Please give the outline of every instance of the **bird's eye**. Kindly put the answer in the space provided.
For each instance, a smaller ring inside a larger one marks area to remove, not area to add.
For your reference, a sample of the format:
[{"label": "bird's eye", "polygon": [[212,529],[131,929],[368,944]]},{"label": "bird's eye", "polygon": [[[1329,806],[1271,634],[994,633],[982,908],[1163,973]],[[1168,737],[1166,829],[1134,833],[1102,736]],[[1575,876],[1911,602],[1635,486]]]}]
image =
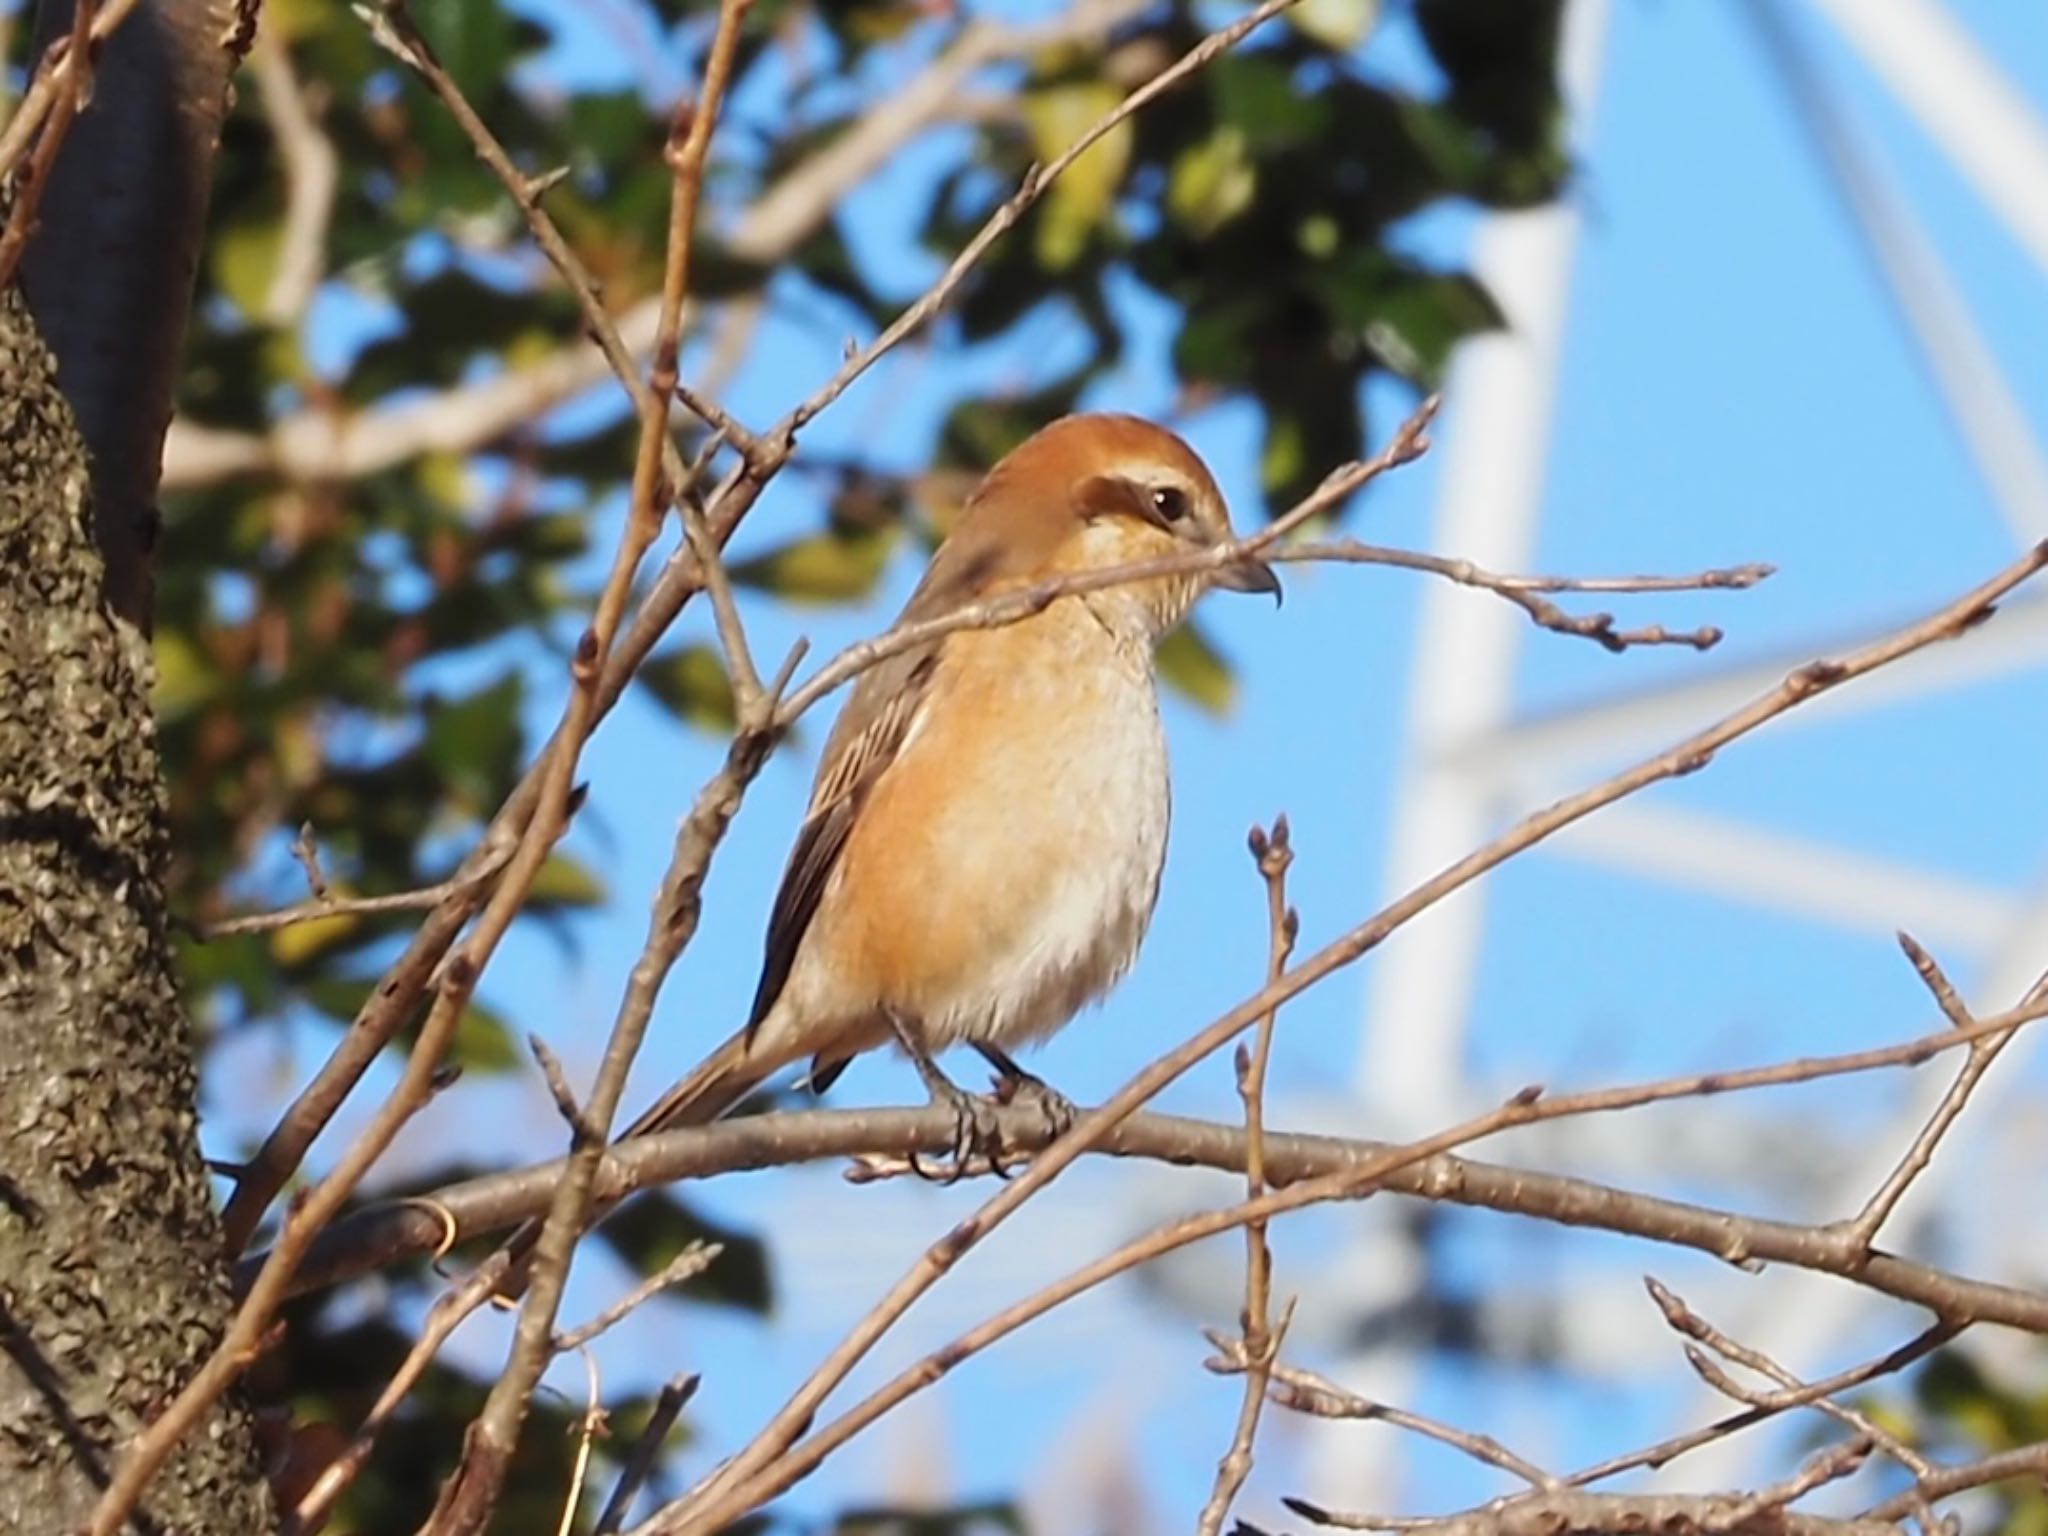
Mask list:
[{"label": "bird's eye", "polygon": [[1191,509],[1188,495],[1178,487],[1162,486],[1151,489],[1150,494],[1152,506],[1161,519],[1168,523],[1176,523],[1184,519]]}]

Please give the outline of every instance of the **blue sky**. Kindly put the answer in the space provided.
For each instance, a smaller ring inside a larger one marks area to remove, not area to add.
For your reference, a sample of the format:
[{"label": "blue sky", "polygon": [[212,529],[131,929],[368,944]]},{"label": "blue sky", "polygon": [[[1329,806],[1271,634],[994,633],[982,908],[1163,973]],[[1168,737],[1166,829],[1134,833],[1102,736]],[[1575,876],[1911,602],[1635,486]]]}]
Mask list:
[{"label": "blue sky", "polygon": [[[1933,607],[2012,557],[2013,543],[1919,367],[1738,6],[1614,1],[1597,104],[1573,200],[1584,216],[1538,550],[1542,569],[1596,574],[1772,561],[1781,573],[1758,591],[1630,602],[1642,621],[1724,626],[1720,652],[1605,651],[1532,629],[1519,644],[1517,711],[1531,716],[1807,649]],[[1380,902],[1421,577],[1356,568],[1294,569],[1284,611],[1218,598],[1206,615],[1243,680],[1238,708],[1220,720],[1170,700],[1176,824],[1153,937],[1128,984],[1031,1063],[1080,1101],[1092,1101],[1252,988],[1263,965],[1262,895],[1243,849],[1245,828],[1284,809],[1295,827],[1294,895],[1310,947],[1357,921]],[[1541,852],[1493,879],[1466,1069],[1479,1099],[1535,1078],[1560,1088],[1871,1043],[1927,1027],[1921,993],[1887,941]],[[1083,1511],[1127,1444],[1148,1529],[1189,1529],[1235,1411],[1237,1386],[1203,1374],[1199,1325],[1231,1323],[1236,1241],[1199,1263],[1108,1289],[971,1365],[797,1490],[792,1507],[815,1511],[910,1486],[966,1500],[1066,1481]],[[2038,892],[2048,825],[2038,768],[2048,735],[2038,668],[1900,706],[1772,732],[1654,800],[1905,862],[2025,897]],[[820,1169],[721,1181],[697,1198],[773,1239],[785,1304],[773,1323],[658,1308],[610,1341],[607,1387],[659,1380],[687,1362],[707,1373],[696,1412],[709,1451],[731,1447],[943,1225],[986,1191],[848,1187]],[[489,974],[484,991],[585,1075],[595,1063],[677,820],[721,751],[633,698],[585,753],[595,804],[575,842],[616,894],[610,910],[577,924],[575,953],[522,929]],[[2037,430],[2048,428],[2048,317],[2042,275],[1865,70],[1804,8],[1788,8],[1967,291]],[[822,719],[763,773],[713,870],[702,931],[670,982],[630,1097],[647,1098],[731,1027],[753,989],[762,923],[807,791]],[[1104,1165],[1073,1173],[918,1309],[880,1359],[900,1363],[1062,1268],[1228,1186],[1166,1171]],[[1692,1407],[1668,1344],[1645,1376],[1438,1362],[1413,1381],[1420,1402],[1563,1466],[1654,1438]],[[964,395],[1031,386],[1056,372],[1059,320],[971,357],[907,347],[811,429],[809,449],[861,448],[906,469],[925,462],[946,407]],[[1559,1315],[1597,1337],[1601,1310],[1642,1266],[1717,1285],[1710,1268],[1605,1239],[1476,1219],[1456,1226],[1441,1252],[1448,1281],[1491,1295],[1564,1296]],[[1347,1097],[1364,1021],[1363,973],[1347,972],[1284,1013],[1272,1074],[1275,1123],[1376,1130],[1374,1110]],[[1320,1364],[1345,1316],[1400,1260],[1359,1241],[1382,1213],[1318,1214],[1277,1235],[1280,1288],[1304,1291],[1305,1363]],[[456,1135],[480,1158],[527,1160],[556,1152],[560,1131],[537,1080],[465,1085],[399,1144],[399,1165]],[[839,341],[815,307],[773,306],[727,405],[764,423],[836,366]],[[852,193],[845,213],[865,257],[914,275],[934,270],[899,228],[953,147],[942,134]],[[887,624],[918,572],[905,555],[875,602],[853,611],[746,605],[756,654],[777,657],[801,634],[817,659]],[[1952,7],[2038,110],[2048,112],[2048,10],[1973,0]],[[1134,360],[1087,403],[1165,415],[1170,312],[1133,290],[1119,304]],[[1810,1124],[1816,1160],[1883,1123],[1895,1086],[1875,1081],[1775,1097],[1752,1108]],[[1768,1191],[1656,1167],[1642,1148],[1681,1131],[1685,1111],[1663,1111],[1597,1171],[1609,1179],[1781,1210]],[[1363,537],[1428,546],[1435,459],[1380,482],[1350,515]],[[1447,1454],[1404,1440],[1387,1504],[1429,1508],[1487,1497],[1497,1485]],[[1256,420],[1227,404],[1178,422],[1238,502],[1252,503]],[[1304,1429],[1276,1415],[1244,1513],[1279,1524],[1274,1494],[1319,1494]],[[763,499],[738,547],[764,547],[814,525],[816,507],[792,477]],[[1164,1107],[1234,1118],[1229,1066],[1222,1057],[1168,1092]],[[1366,65],[1405,80],[1426,78],[1401,8],[1391,6]],[[914,1101],[908,1070],[877,1061],[847,1075],[835,1103]],[[595,30],[549,68],[636,79],[613,34]],[[1450,213],[1409,232],[1434,255],[1457,253],[1473,220]],[[621,1277],[596,1261],[578,1270],[570,1313],[601,1306]],[[481,1367],[502,1356],[503,1329],[486,1319],[456,1345]],[[1377,436],[1407,408],[1389,389],[1371,397]],[[552,720],[558,693],[541,688],[534,724]],[[708,638],[708,616],[692,611],[682,638]],[[1984,953],[1952,956],[1966,983]]]}]

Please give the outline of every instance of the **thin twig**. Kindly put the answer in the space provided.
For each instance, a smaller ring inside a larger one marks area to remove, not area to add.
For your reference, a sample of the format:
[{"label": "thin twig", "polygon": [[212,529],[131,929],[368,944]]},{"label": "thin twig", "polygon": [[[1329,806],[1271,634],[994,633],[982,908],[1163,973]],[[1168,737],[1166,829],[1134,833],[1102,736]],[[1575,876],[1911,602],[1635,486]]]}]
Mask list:
[{"label": "thin twig", "polygon": [[[1263,1221],[1246,1224],[1245,1297],[1238,1350],[1246,1380],[1231,1443],[1220,1460],[1209,1497],[1198,1517],[1198,1536],[1216,1536],[1251,1470],[1254,1443],[1271,1367],[1285,1338],[1286,1316],[1277,1328],[1269,1325],[1271,1256]],[[1277,817],[1270,832],[1254,825],[1247,842],[1266,891],[1268,950],[1265,984],[1271,986],[1284,972],[1299,931],[1299,916],[1286,902],[1286,875],[1293,858],[1285,815]],[[1263,1095],[1278,1006],[1261,1015],[1251,1047],[1239,1042],[1235,1073],[1246,1129],[1246,1199],[1255,1201],[1267,1189]]]},{"label": "thin twig", "polygon": [[[91,97],[93,60],[101,34],[95,24],[96,0],[75,0],[71,31],[48,47],[36,82],[10,122],[0,152],[0,184],[12,177],[12,202],[0,240],[0,290],[10,286],[36,224],[36,214],[62,145],[75,119]],[[46,79],[52,82],[46,119],[27,159],[16,173],[9,149],[16,137],[15,130],[37,105],[37,91]]]},{"label": "thin twig", "polygon": [[1951,1315],[1890,1352],[1794,1390],[1761,1395],[1754,1406],[1648,1447],[1586,1467],[1564,1479],[1568,1486],[1585,1486],[1640,1468],[1659,1469],[1681,1456],[1794,1409],[1903,1370],[1954,1339],[1964,1326]]},{"label": "thin twig", "polygon": [[[1491,1436],[1473,1432],[1351,1392],[1318,1373],[1275,1363],[1271,1368],[1268,1395],[1276,1405],[1313,1417],[1387,1423],[1455,1448],[1481,1464],[1502,1470],[1538,1489],[1563,1487],[1561,1480],[1506,1448]],[[1211,1370],[1234,1374],[1247,1368],[1242,1343],[1211,1334],[1221,1354],[1207,1364]]]},{"label": "thin twig", "polygon": [[[659,411],[666,425],[666,399],[643,377],[634,353],[622,337],[620,324],[605,306],[598,283],[541,205],[550,180],[527,178],[461,90],[410,17],[403,0],[376,0],[376,8],[360,2],[354,8],[378,44],[418,75],[470,143],[478,159],[509,194],[539,249],[563,280],[577,304],[586,333],[594,341],[644,423],[651,411]],[[663,467],[675,496],[684,497],[693,482],[672,441],[663,442]],[[662,322],[657,320],[657,346]]]},{"label": "thin twig", "polygon": [[622,1297],[587,1322],[570,1331],[555,1336],[551,1346],[556,1353],[566,1353],[588,1345],[654,1296],[701,1274],[717,1260],[724,1250],[722,1244],[694,1240],[656,1273],[643,1279]]},{"label": "thin twig", "polygon": [[663,1386],[650,1412],[647,1423],[637,1439],[595,1527],[593,1536],[615,1536],[634,1498],[649,1476],[662,1444],[682,1409],[696,1392],[701,1379],[697,1374],[685,1372],[673,1378]]},{"label": "thin twig", "polygon": [[292,842],[290,851],[304,873],[312,897],[317,901],[325,900],[330,894],[331,887],[321,864],[312,822],[302,823]]},{"label": "thin twig", "polygon": [[[646,1531],[712,1531],[784,1490],[858,1430],[982,1343],[980,1332],[921,1362],[821,1429],[802,1434],[825,1397],[906,1311],[970,1249],[1121,1120],[1199,1061],[1246,1029],[1265,1011],[1358,959],[1423,910],[1564,827],[1648,785],[1697,771],[1721,748],[1842,683],[1966,631],[1987,618],[1998,600],[2048,566],[2047,540],[1984,583],[1919,622],[1840,658],[1811,662],[1791,672],[1778,686],[1679,744],[1524,818],[1508,831],[1429,879],[1137,1074],[1109,1102],[1082,1118],[1017,1178],[933,1245],[854,1327],[748,1446],[689,1500],[662,1512]],[[1238,1221],[1357,1188],[1354,1179],[1383,1177],[1384,1167],[1368,1163],[1373,1173],[1313,1181],[1237,1208]],[[1476,1135],[1546,1117],[1533,1102],[1519,1102],[1398,1155],[1403,1163]],[[1069,1278],[986,1325],[990,1342],[1041,1311],[1040,1298],[1065,1294]],[[1652,1100],[1611,1092],[1573,1098],[1574,1114]],[[1751,1074],[1707,1074],[1686,1091],[1719,1092]]]},{"label": "thin twig", "polygon": [[558,1113],[570,1130],[572,1147],[581,1147],[595,1140],[601,1142],[603,1136],[591,1123],[576,1099],[560,1061],[538,1034],[528,1034],[529,1049],[542,1073],[544,1082]]},{"label": "thin twig", "polygon": [[[575,768],[583,746],[599,717],[598,696],[639,565],[659,526],[657,495],[666,434],[664,401],[673,379],[683,282],[687,274],[689,239],[675,240],[672,221],[669,267],[664,286],[664,329],[657,353],[626,525],[592,617],[571,658],[569,694],[541,770],[530,815],[507,866],[466,939],[429,973],[439,978],[439,989],[396,1086],[328,1175],[291,1211],[264,1267],[222,1339],[200,1370],[128,1447],[94,1511],[91,1536],[115,1536],[163,1460],[246,1367],[286,1291],[291,1269],[315,1232],[329,1221],[403,1126],[430,1098],[439,1065],[485,966],[522,908],[534,880],[567,825]],[[544,1351],[552,1313],[533,1339],[526,1320],[535,1311],[530,1294],[516,1349]],[[492,1428],[505,1430],[507,1377],[495,1386],[485,1413],[497,1409]],[[385,1001],[397,995],[396,975],[415,975],[412,950],[378,988]],[[476,1487],[495,1489],[504,1468],[496,1461]],[[464,1504],[456,1531],[489,1505]],[[546,1289],[550,1309],[562,1278],[558,1268]],[[689,224],[694,225],[695,191],[688,193]],[[485,1439],[473,1435],[465,1448],[475,1452]],[[565,1266],[566,1250],[550,1258]],[[524,1391],[515,1418],[524,1415]],[[679,188],[691,178],[679,171]]]},{"label": "thin twig", "polygon": [[577,1452],[573,1461],[571,1479],[555,1536],[571,1536],[588,1469],[592,1445],[604,1426],[605,1413],[600,1401],[600,1378],[596,1359],[588,1350],[583,1350],[583,1357],[586,1368],[586,1407],[579,1423]]},{"label": "thin twig", "polygon": [[1571,1489],[1544,1490],[1456,1515],[1428,1517],[1341,1513],[1295,1497],[1282,1500],[1292,1512],[1326,1529],[1410,1531],[1431,1536],[1555,1536],[1562,1531],[1581,1536],[1638,1536],[1647,1532],[1710,1536],[1898,1536],[1896,1526],[1868,1517],[1838,1517],[1796,1512],[1787,1506],[1819,1487],[1855,1472],[1867,1453],[1867,1444],[1854,1442],[1825,1449],[1789,1479],[1755,1493],[1677,1494],[1600,1494]]},{"label": "thin twig", "polygon": [[843,394],[862,374],[940,311],[991,246],[1020,221],[1047,189],[1091,147],[1158,97],[1177,86],[1267,22],[1297,4],[1300,0],[1265,0],[1227,26],[1206,37],[1091,124],[1047,164],[1027,170],[1016,192],[1000,205],[949,264],[938,280],[875,338],[852,353],[831,379],[782,419],[768,437],[771,442],[792,443],[797,432]]},{"label": "thin twig", "polygon": [[276,910],[243,915],[196,927],[201,940],[212,940],[238,935],[270,932],[332,917],[377,915],[403,911],[431,909],[450,899],[471,893],[489,882],[508,862],[516,845],[508,840],[484,849],[484,857],[459,869],[457,873],[433,886],[369,897],[339,896],[329,889],[313,899]]},{"label": "thin twig", "polygon": [[[528,1284],[508,1359],[464,1441],[461,1460],[447,1479],[423,1531],[438,1536],[468,1536],[486,1524],[499,1496],[539,1378],[548,1363],[556,1315],[571,1258],[589,1206],[591,1189],[632,1060],[638,1051],[659,983],[645,956],[636,968],[583,1113],[590,1139],[572,1151],[569,1176],[558,1187],[534,1249]],[[753,0],[721,0],[717,26],[707,54],[699,101],[678,111],[665,154],[673,179],[664,273],[662,315],[650,368],[627,520],[613,569],[629,578],[658,534],[665,503],[677,487],[663,484],[665,455],[673,452],[667,429],[667,406],[678,377],[682,309],[689,288],[699,206],[711,139],[733,72],[741,26]],[[760,737],[760,719],[742,719],[733,754],[741,770],[757,770],[769,743]],[[653,928],[678,954],[689,933],[658,901]],[[737,806],[738,793],[723,796],[707,818],[712,827],[704,863]],[[601,652],[592,655],[577,673],[577,697],[589,700],[598,681]]]},{"label": "thin twig", "polygon": [[[1682,1298],[1654,1278],[1645,1276],[1646,1287],[1665,1320],[1675,1331],[1725,1358],[1768,1379],[1785,1391],[1798,1392],[1808,1385],[1767,1354],[1730,1337],[1693,1310]],[[1807,1405],[1835,1420],[1897,1461],[1917,1480],[1932,1475],[1935,1470],[1925,1457],[1859,1410],[1820,1395]],[[1744,1384],[1717,1366],[1695,1345],[1686,1346],[1687,1361],[1709,1386],[1747,1406],[1760,1407],[1779,1396]],[[1937,1521],[1924,1499],[1915,1510],[1925,1536],[1936,1536]]]},{"label": "thin twig", "polygon": [[1918,1483],[1915,1488],[1872,1507],[1861,1518],[1893,1521],[1914,1510],[1917,1499],[1937,1500],[1996,1482],[2022,1477],[2038,1479],[2048,1476],[2048,1441],[2041,1441],[2002,1452],[1965,1465],[1943,1468]]},{"label": "thin twig", "polygon": [[58,53],[53,49],[45,51],[27,91],[0,133],[0,178],[14,174],[14,168],[29,148],[29,143],[63,92],[71,91],[74,78],[83,78],[92,68],[92,55],[132,13],[138,0],[109,0],[92,15],[92,32],[83,50],[72,46]]},{"label": "thin twig", "polygon": [[505,1257],[495,1255],[439,1296],[429,1311],[420,1334],[382,1390],[345,1450],[324,1469],[287,1518],[284,1536],[318,1529],[338,1498],[361,1471],[384,1428],[432,1362],[442,1343],[495,1292],[509,1266]]},{"label": "thin twig", "polygon": [[[1965,1108],[1976,1086],[2012,1038],[2009,1033],[1973,1039],[1957,1075],[1894,1168],[1845,1229],[1851,1241],[1867,1251],[1916,1178],[1928,1167],[1940,1141]],[[1968,1032],[1976,1020],[1932,954],[1903,931],[1897,935],[1898,942],[1938,1006],[1957,1030]],[[2044,993],[2038,982],[2022,1002],[2032,1002]]]},{"label": "thin twig", "polygon": [[1676,632],[1657,625],[1619,630],[1613,615],[1603,612],[1576,616],[1537,594],[1565,592],[1623,594],[1749,589],[1775,573],[1772,566],[1760,563],[1705,570],[1692,575],[1652,575],[1603,578],[1497,574],[1467,560],[1348,540],[1311,541],[1271,551],[1266,558],[1276,561],[1372,564],[1431,573],[1462,585],[1495,594],[1521,608],[1539,627],[1591,640],[1616,653],[1641,645],[1681,645],[1704,651],[1719,643],[1724,633],[1714,625]]}]

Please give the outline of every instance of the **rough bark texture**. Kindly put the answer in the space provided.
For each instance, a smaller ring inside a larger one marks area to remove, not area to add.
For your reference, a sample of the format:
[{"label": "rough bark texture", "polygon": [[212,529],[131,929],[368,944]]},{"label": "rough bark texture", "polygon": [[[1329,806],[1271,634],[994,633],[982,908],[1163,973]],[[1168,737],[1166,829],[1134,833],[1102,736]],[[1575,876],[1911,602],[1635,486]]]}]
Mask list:
[{"label": "rough bark texture", "polygon": [[[0,294],[0,1530],[14,1536],[71,1535],[82,1526],[115,1452],[194,1370],[221,1333],[230,1303],[218,1219],[198,1145],[192,1044],[176,992],[163,915],[164,822],[144,638],[111,614],[102,596],[102,562],[89,536],[89,478],[79,434],[18,293]],[[137,1527],[167,1533],[261,1534],[274,1524],[247,1412],[231,1403],[189,1437],[148,1493]]]},{"label": "rough bark texture", "polygon": [[[22,281],[42,336],[58,360],[60,380],[89,450],[97,539],[106,563],[106,588],[118,614],[147,632],[152,606],[151,564],[162,450],[204,233],[212,161],[226,109],[230,76],[247,36],[241,13],[253,0],[144,0],[99,51],[91,104],[75,122],[56,161],[22,265]],[[36,15],[36,55],[72,27],[72,0],[41,0]]]}]

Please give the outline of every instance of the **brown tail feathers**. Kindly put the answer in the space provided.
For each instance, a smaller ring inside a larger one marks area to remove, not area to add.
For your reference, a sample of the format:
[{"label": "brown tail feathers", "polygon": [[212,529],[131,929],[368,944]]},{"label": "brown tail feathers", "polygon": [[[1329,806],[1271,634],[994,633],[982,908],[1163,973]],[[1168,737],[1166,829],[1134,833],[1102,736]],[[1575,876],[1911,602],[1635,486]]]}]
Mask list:
[{"label": "brown tail feathers", "polygon": [[748,1030],[742,1030],[727,1039],[637,1118],[617,1139],[626,1140],[684,1127],[706,1125],[718,1120],[783,1064],[765,1055],[748,1062]]},{"label": "brown tail feathers", "polygon": [[[784,1063],[765,1056],[748,1061],[748,1031],[742,1030],[726,1040],[636,1119],[616,1140],[624,1141],[678,1128],[711,1124],[725,1114]],[[522,1223],[501,1246],[509,1255],[509,1269],[496,1294],[505,1302],[516,1301],[525,1289],[532,1254],[541,1233],[542,1219],[534,1218]],[[599,1220],[610,1206],[604,1203],[592,1209],[590,1221]]]}]

